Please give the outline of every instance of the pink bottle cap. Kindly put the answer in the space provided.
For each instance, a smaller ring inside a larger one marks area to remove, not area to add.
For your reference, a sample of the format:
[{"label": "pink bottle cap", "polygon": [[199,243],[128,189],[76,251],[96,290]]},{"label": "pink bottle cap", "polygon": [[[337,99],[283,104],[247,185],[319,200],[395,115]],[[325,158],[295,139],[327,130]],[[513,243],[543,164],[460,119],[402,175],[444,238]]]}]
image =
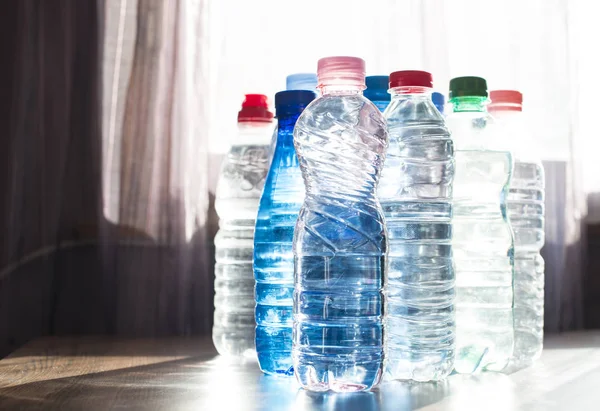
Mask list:
[{"label": "pink bottle cap", "polygon": [[339,56],[322,58],[318,62],[317,72],[319,87],[326,86],[331,86],[346,85],[357,86],[365,88],[365,63],[363,59],[355,57]]},{"label": "pink bottle cap", "polygon": [[489,93],[489,95],[491,102],[488,106],[488,111],[492,112],[501,111],[522,111],[523,96],[522,93],[516,90],[494,90]]}]

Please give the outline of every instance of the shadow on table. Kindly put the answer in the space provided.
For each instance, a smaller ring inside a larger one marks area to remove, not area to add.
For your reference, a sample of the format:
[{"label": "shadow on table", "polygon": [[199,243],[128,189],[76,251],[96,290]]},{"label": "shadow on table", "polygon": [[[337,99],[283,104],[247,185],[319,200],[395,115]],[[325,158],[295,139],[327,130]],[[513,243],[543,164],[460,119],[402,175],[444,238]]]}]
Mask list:
[{"label": "shadow on table", "polygon": [[582,348],[596,348],[600,347],[600,331],[596,330],[590,331],[571,332],[559,334],[548,334],[544,340],[544,350],[566,350]]},{"label": "shadow on table", "polygon": [[11,354],[7,359],[14,360],[19,358],[75,356],[82,357],[170,357],[197,357],[216,356],[217,352],[210,336],[192,337],[125,338],[110,336],[91,336],[62,337],[54,336],[42,337],[27,344]]},{"label": "shadow on table", "polygon": [[[205,355],[139,366],[134,366],[102,372],[94,372],[55,378],[55,371],[32,368],[28,370],[16,370],[13,381],[4,374],[2,381],[5,387],[0,388],[0,409],[85,409],[90,410],[120,408],[179,409],[189,407],[199,409],[217,409],[202,407],[204,401],[218,395],[227,402],[227,389],[231,384],[243,386],[241,376],[247,374],[254,377],[244,369],[255,364],[244,364],[236,367],[228,366],[226,360],[211,353]],[[66,367],[68,370],[59,370],[58,374],[68,372],[70,358],[63,358],[64,364],[57,364],[47,368]],[[90,362],[89,368],[102,368],[101,358]],[[85,369],[70,370],[72,374],[85,372]]]}]

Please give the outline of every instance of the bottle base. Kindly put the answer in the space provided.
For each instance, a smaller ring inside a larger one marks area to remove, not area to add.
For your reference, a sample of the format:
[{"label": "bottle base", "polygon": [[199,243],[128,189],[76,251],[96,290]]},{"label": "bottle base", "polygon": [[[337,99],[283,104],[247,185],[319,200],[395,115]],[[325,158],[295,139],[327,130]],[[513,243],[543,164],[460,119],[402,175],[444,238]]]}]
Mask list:
[{"label": "bottle base", "polygon": [[289,377],[294,375],[294,371],[291,359],[291,352],[280,352],[275,353],[271,352],[265,353],[258,352],[258,360],[260,369],[263,373],[271,376],[284,377]]},{"label": "bottle base", "polygon": [[498,354],[492,355],[489,347],[475,346],[469,346],[458,349],[454,365],[454,370],[460,374],[472,374],[482,371],[503,372],[507,367],[509,360],[509,350],[506,355],[500,355]]},{"label": "bottle base", "polygon": [[454,362],[453,355],[451,357],[442,362],[428,363],[430,362],[416,363],[411,360],[388,360],[385,366],[384,381],[390,381],[396,380],[403,381],[432,382],[441,381],[448,377],[453,370]]},{"label": "bottle base", "polygon": [[339,392],[356,392],[367,391],[373,388],[380,382],[382,374],[381,360],[377,361],[364,362],[358,363],[349,359],[345,361],[339,358],[321,358],[317,355],[297,355],[294,361],[294,366],[296,378],[299,383],[305,390],[317,392],[324,392],[328,391]]}]

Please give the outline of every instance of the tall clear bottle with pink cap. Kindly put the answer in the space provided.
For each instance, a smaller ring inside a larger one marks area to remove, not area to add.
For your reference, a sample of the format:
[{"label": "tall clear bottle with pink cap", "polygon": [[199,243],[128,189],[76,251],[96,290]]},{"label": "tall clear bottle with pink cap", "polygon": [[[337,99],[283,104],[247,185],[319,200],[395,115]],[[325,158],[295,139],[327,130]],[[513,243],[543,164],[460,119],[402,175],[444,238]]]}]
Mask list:
[{"label": "tall clear bottle with pink cap", "polygon": [[514,171],[507,200],[508,214],[515,239],[514,250],[514,298],[513,319],[515,344],[510,364],[510,370],[520,369],[530,365],[541,355],[543,343],[544,303],[544,261],[540,253],[545,241],[544,229],[545,217],[544,199],[545,195],[545,178],[543,165],[538,155],[539,150],[527,127],[522,110],[523,96],[518,90],[496,90],[490,92],[491,103],[487,108],[496,120],[495,134],[498,141],[507,143],[514,156]]},{"label": "tall clear bottle with pink cap", "polygon": [[383,213],[376,194],[376,190],[388,144],[387,128],[382,114],[362,93],[365,87],[365,67],[363,59],[349,57],[329,57],[318,61],[318,82],[322,95],[307,107],[297,121],[294,132],[294,141],[305,185],[306,195],[295,229],[293,248],[295,264],[294,300],[293,361],[296,378],[304,388],[313,391],[359,391],[371,389],[381,379],[383,354],[382,289],[387,256],[387,240]]}]

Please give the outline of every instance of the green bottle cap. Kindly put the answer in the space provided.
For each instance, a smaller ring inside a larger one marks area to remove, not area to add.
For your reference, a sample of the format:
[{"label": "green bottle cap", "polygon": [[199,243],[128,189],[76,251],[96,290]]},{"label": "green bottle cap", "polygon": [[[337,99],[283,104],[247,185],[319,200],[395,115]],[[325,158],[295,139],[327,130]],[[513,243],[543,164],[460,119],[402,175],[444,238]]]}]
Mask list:
[{"label": "green bottle cap", "polygon": [[486,80],[480,77],[470,76],[466,76],[464,77],[457,77],[450,80],[449,98],[451,99],[457,97],[469,96],[474,97],[488,97],[487,85]]}]

